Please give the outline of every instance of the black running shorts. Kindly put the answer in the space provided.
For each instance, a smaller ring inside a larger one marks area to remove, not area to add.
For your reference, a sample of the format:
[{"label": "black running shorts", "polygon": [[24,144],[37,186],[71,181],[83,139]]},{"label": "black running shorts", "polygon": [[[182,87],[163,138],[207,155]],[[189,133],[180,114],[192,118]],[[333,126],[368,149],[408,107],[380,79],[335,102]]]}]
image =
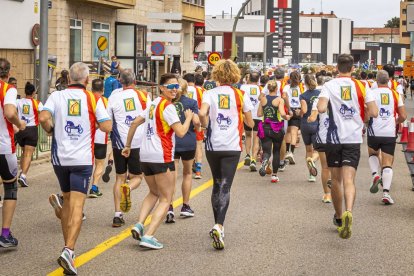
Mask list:
[{"label": "black running shorts", "polygon": [[113,147],[113,152],[115,167],[116,174],[124,174],[128,171],[130,173],[135,175],[139,175],[142,174],[141,166],[140,161],[140,148],[132,149],[131,148],[130,155],[127,159],[121,154],[122,150],[117,149]]},{"label": "black running shorts", "polygon": [[327,159],[328,167],[333,168],[340,168],[344,166],[349,166],[357,169],[359,164],[360,156],[360,144],[326,144],[326,155]]},{"label": "black running shorts", "polygon": [[380,150],[385,153],[394,156],[395,149],[396,145],[396,137],[384,137],[368,136],[367,143],[368,141],[368,147],[376,151]]},{"label": "black running shorts", "polygon": [[152,176],[158,174],[164,173],[168,171],[168,170],[173,171],[175,171],[175,164],[174,162],[164,163],[158,163],[142,162],[141,165],[142,170],[145,176]]},{"label": "black running shorts", "polygon": [[187,161],[191,160],[195,158],[195,155],[196,151],[194,150],[190,151],[188,151],[176,152],[174,154],[174,159],[176,160],[180,160]]},{"label": "black running shorts", "polygon": [[0,176],[4,181],[8,182],[15,179],[16,176],[18,172],[18,167],[16,154],[0,154]]},{"label": "black running shorts", "polygon": [[37,126],[31,126],[27,127],[23,130],[16,133],[15,138],[16,136],[16,140],[20,147],[29,146],[35,147],[37,146],[38,138],[38,130]]},{"label": "black running shorts", "polygon": [[107,145],[105,144],[101,144],[95,143],[94,146],[94,153],[95,159],[97,159],[101,160],[106,158],[107,149]]},{"label": "black running shorts", "polygon": [[247,131],[256,131],[257,133],[258,129],[258,126],[261,121],[262,120],[259,120],[255,119],[254,122],[255,123],[253,129],[249,127],[244,123],[244,130]]}]

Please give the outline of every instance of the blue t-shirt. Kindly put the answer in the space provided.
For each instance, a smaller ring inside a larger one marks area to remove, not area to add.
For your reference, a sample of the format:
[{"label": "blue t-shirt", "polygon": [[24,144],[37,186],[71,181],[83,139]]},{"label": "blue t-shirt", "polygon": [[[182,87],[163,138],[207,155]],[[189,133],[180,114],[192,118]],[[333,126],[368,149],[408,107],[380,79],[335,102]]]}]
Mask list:
[{"label": "blue t-shirt", "polygon": [[[191,123],[188,131],[183,138],[175,137],[176,139],[175,151],[178,152],[192,151],[196,149],[196,135],[194,129],[194,125]],[[194,100],[182,95],[179,101],[174,103],[175,107],[176,107],[177,113],[180,119],[181,123],[185,123],[185,118],[184,111],[188,109],[192,110],[194,114],[198,114],[198,106],[197,101]]]},{"label": "blue t-shirt", "polygon": [[314,100],[318,98],[320,93],[320,90],[314,89],[316,90],[308,90],[302,94],[300,95],[299,99],[305,101],[307,105],[307,113],[303,115],[301,122],[301,123],[306,124],[317,125],[318,123],[318,121],[317,121],[310,123],[307,122],[308,117],[311,115],[313,104]]},{"label": "blue t-shirt", "polygon": [[109,97],[113,91],[114,90],[120,88],[122,88],[122,86],[118,80],[112,76],[110,76],[105,80],[104,87],[104,97],[109,98]]}]

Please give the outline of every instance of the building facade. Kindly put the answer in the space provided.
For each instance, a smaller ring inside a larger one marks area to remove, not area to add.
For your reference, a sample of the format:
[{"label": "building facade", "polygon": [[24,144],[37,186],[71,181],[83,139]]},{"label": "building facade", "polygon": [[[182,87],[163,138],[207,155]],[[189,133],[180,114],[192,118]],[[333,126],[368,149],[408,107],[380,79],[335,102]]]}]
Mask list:
[{"label": "building facade", "polygon": [[354,41],[371,41],[389,43],[399,43],[400,41],[400,32],[399,28],[355,28],[354,27],[353,32]]},{"label": "building facade", "polygon": [[399,40],[401,44],[410,44],[410,34],[407,30],[407,5],[412,4],[414,4],[414,0],[401,0],[400,5],[400,27],[399,36],[400,36]]},{"label": "building facade", "polygon": [[[35,48],[32,32],[34,25],[39,23],[40,1],[16,1],[8,0],[1,2],[1,6],[2,28],[0,28],[0,57],[8,59],[11,63],[11,75],[17,79],[17,87],[20,94],[23,94],[26,81],[34,82],[34,70]],[[15,18],[18,13],[19,19]]]}]

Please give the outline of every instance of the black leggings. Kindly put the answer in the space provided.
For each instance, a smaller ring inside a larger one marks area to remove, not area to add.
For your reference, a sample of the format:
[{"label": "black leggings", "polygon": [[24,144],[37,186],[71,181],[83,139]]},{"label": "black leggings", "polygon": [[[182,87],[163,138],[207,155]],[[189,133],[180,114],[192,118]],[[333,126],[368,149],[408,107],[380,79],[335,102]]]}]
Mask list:
[{"label": "black leggings", "polygon": [[213,178],[213,186],[211,200],[214,215],[215,223],[217,224],[224,225],[225,216],[230,202],[230,191],[240,158],[241,152],[237,151],[206,151],[206,157],[208,161],[212,174]]},{"label": "black leggings", "polygon": [[273,159],[272,163],[273,169],[273,174],[277,174],[279,166],[280,160],[280,149],[283,141],[284,135],[284,131],[282,130],[276,133],[271,128],[265,127],[264,128],[264,132],[265,138],[261,139],[263,152],[263,156],[262,160],[266,160],[265,159],[269,160],[271,155],[272,149],[272,144],[273,146]]}]

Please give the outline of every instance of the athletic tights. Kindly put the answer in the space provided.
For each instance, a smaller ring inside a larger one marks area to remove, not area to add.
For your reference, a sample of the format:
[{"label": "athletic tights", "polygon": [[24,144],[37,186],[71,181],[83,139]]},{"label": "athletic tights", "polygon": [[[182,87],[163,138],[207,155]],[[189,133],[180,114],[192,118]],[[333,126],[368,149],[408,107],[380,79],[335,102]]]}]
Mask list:
[{"label": "athletic tights", "polygon": [[261,139],[262,144],[263,156],[262,160],[266,159],[269,160],[272,152],[272,145],[273,147],[273,159],[272,164],[273,170],[273,174],[277,174],[279,166],[280,160],[280,149],[283,141],[284,135],[284,131],[282,130],[276,133],[270,127],[265,125],[264,128],[264,137],[265,138]]},{"label": "athletic tights", "polygon": [[213,186],[211,200],[214,215],[215,223],[217,224],[224,225],[225,216],[230,202],[230,192],[233,180],[236,172],[240,157],[241,152],[237,151],[206,151],[206,157],[210,167],[212,173],[213,179]]}]

